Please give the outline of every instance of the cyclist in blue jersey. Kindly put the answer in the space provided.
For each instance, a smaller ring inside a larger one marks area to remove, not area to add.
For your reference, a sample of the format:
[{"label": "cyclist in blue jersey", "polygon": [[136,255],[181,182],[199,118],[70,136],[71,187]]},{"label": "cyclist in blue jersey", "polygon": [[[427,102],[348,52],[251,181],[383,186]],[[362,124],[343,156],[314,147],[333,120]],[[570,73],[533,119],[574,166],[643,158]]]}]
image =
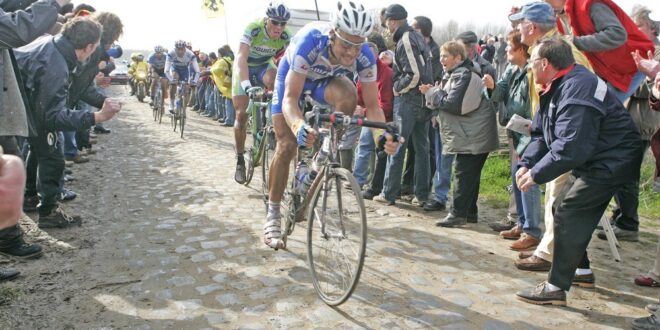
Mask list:
[{"label": "cyclist in blue jersey", "polygon": [[196,58],[193,52],[186,48],[186,41],[180,40],[175,42],[175,49],[171,51],[167,54],[164,70],[167,77],[171,82],[170,89],[170,113],[174,115],[174,101],[176,94],[176,83],[179,81],[185,81],[185,98],[183,106],[186,107],[190,96],[190,84],[196,84],[199,77],[200,71]]},{"label": "cyclist in blue jersey", "polygon": [[166,56],[164,47],[158,45],[154,47],[154,52],[149,55],[147,62],[149,65],[150,72],[152,79],[152,81],[150,89],[151,93],[150,94],[152,99],[149,104],[153,107],[153,96],[155,95],[155,91],[158,79],[162,80],[161,81],[161,87],[163,92],[162,96],[164,100],[168,98],[168,81],[167,77],[165,73],[165,67],[167,56]]},{"label": "cyclist in blue jersey", "polygon": [[[269,195],[268,210],[264,227],[264,243],[272,248],[283,248],[284,244],[281,238],[281,223],[280,204],[289,174],[289,165],[295,154],[298,145],[312,146],[318,134],[304,121],[301,106],[305,91],[311,91],[311,95],[315,101],[333,106],[338,111],[351,116],[356,108],[357,100],[356,86],[347,76],[354,76],[362,82],[362,94],[367,108],[366,113],[369,120],[385,122],[383,111],[379,108],[377,82],[376,59],[366,43],[366,37],[371,33],[374,23],[370,13],[358,2],[342,0],[337,3],[337,10],[332,15],[330,24],[324,23],[310,23],[298,32],[287,49],[278,67],[272,102],[272,119],[277,141],[276,148],[269,172]],[[388,154],[393,154],[398,148],[398,141],[393,141],[391,136],[377,129],[373,134],[376,139],[386,139],[385,150]]]}]

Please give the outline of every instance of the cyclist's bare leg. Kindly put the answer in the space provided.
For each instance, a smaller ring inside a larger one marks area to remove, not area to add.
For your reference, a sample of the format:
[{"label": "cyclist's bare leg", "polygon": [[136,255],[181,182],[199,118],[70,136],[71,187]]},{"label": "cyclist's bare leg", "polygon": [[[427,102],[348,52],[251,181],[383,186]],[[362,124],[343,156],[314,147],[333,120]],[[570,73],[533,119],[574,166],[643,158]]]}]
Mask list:
[{"label": "cyclist's bare leg", "polygon": [[276,76],[277,70],[276,68],[271,68],[265,71],[263,78],[263,83],[267,89],[272,90],[273,90]]},{"label": "cyclist's bare leg", "polygon": [[236,154],[237,162],[235,176],[235,181],[240,184],[246,183],[246,169],[244,157],[246,135],[247,133],[247,121],[248,117],[246,111],[249,101],[248,96],[239,96],[237,95],[232,98],[233,103],[236,110],[236,117],[234,127],[234,131]]},{"label": "cyclist's bare leg", "polygon": [[164,100],[168,98],[168,92],[169,82],[167,78],[160,78],[161,80],[162,98]]},{"label": "cyclist's bare leg", "polygon": [[241,154],[244,152],[246,136],[247,132],[247,119],[248,117],[246,112],[249,101],[248,96],[244,95],[238,95],[232,97],[233,104],[236,112],[236,116],[234,128],[235,144],[237,154]]},{"label": "cyclist's bare leg", "polygon": [[[176,84],[171,84],[170,87],[169,91],[170,103],[170,108],[174,108],[173,107],[175,101],[176,93]],[[174,72],[172,73],[173,81],[176,82],[179,80],[179,76],[177,72]]]},{"label": "cyclist's bare leg", "polygon": [[149,94],[152,96],[152,100],[156,92],[157,79],[159,78],[158,74],[156,72],[152,71],[151,75],[152,77],[150,89],[151,93]]},{"label": "cyclist's bare leg", "polygon": [[187,108],[189,100],[190,100],[191,92],[191,85],[188,83],[186,83],[184,87],[184,100],[182,105],[183,109]]},{"label": "cyclist's bare leg", "polygon": [[355,110],[357,103],[357,97],[355,85],[346,77],[336,77],[329,82],[325,90],[324,96],[327,103],[333,105],[337,111],[344,113],[346,115],[352,116]]},{"label": "cyclist's bare leg", "polygon": [[275,151],[269,171],[269,194],[268,211],[264,228],[264,243],[272,248],[284,248],[284,243],[281,239],[281,217],[280,208],[281,202],[289,175],[289,165],[296,153],[297,145],[295,138],[283,115],[275,114],[272,119],[277,142]]}]

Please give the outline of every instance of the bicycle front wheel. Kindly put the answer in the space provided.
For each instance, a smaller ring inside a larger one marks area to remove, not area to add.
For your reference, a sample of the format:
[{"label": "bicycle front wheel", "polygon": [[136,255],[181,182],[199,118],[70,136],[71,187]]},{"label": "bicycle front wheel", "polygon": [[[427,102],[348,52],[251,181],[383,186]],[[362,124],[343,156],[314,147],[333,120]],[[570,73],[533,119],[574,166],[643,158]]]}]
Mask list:
[{"label": "bicycle front wheel", "polygon": [[261,144],[261,155],[260,159],[262,171],[262,194],[266,205],[268,201],[269,185],[269,175],[270,165],[274,154],[275,148],[275,139],[274,134],[272,128],[265,131],[264,137]]},{"label": "bicycle front wheel", "polygon": [[308,260],[314,286],[320,298],[327,304],[331,306],[340,305],[348,299],[356,288],[363,267],[366,248],[367,230],[366,215],[364,203],[358,183],[348,170],[341,168],[329,168],[313,193],[308,212],[307,245]]},{"label": "bicycle front wheel", "polygon": [[181,118],[179,119],[180,125],[180,137],[183,138],[184,130],[186,119],[186,108],[184,107],[181,112]]}]

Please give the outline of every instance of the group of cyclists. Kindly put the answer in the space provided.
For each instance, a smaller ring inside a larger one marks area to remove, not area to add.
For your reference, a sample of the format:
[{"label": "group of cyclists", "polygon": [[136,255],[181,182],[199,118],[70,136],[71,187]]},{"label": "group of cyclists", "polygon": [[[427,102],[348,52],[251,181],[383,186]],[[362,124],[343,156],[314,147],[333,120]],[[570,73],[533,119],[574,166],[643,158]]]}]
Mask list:
[{"label": "group of cyclists", "polygon": [[[271,116],[277,145],[269,170],[267,213],[263,229],[263,242],[273,249],[285,248],[282,238],[282,216],[280,208],[289,174],[289,168],[299,146],[312,147],[319,134],[305,122],[302,111],[305,93],[309,93],[315,102],[332,106],[338,112],[352,116],[357,104],[356,80],[362,81],[362,94],[366,107],[366,116],[370,121],[385,122],[383,111],[379,108],[377,83],[376,60],[366,41],[376,23],[370,12],[356,1],[339,0],[329,22],[313,22],[304,27],[293,37],[286,26],[291,16],[289,9],[282,2],[272,2],[266,7],[265,16],[249,24],[243,33],[233,67],[232,80],[232,99],[236,114],[234,129],[236,160],[235,181],[242,185],[246,180],[245,145],[247,130],[248,89],[258,86],[272,91]],[[157,45],[147,61],[151,69],[152,80],[161,79],[164,91],[169,82],[170,113],[174,116],[173,108],[175,81],[186,81],[186,95],[190,95],[190,84],[195,84],[200,74],[195,55],[187,46],[185,41],[176,41],[174,50],[167,52]],[[374,138],[382,144],[387,154],[394,154],[400,143],[384,130],[373,129]],[[284,54],[276,66],[274,58],[283,50]],[[151,90],[152,96],[156,83],[152,82]]]},{"label": "group of cyclists", "polygon": [[[159,45],[155,46],[153,53],[151,53],[145,63],[143,54],[137,53],[131,55],[131,63],[128,70],[129,77],[129,84],[131,88],[131,95],[135,94],[135,78],[138,72],[146,73],[150,78],[149,95],[155,95],[156,89],[160,80],[164,100],[169,97],[169,110],[170,114],[175,115],[174,108],[174,101],[176,89],[176,82],[180,81],[184,82],[186,99],[185,104],[187,104],[190,96],[190,90],[198,81],[200,74],[200,69],[197,61],[197,57],[191,49],[191,44],[183,40],[179,40],[174,43],[174,49],[168,52],[163,46]],[[149,105],[154,106],[153,98]]]}]

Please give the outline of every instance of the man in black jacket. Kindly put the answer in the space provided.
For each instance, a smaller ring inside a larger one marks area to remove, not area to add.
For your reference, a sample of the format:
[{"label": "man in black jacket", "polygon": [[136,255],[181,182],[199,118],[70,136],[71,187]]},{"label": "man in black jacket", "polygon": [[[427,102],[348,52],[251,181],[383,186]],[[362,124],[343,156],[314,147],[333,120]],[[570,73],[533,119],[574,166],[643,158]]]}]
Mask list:
[{"label": "man in black jacket", "polygon": [[[27,161],[29,168],[32,162],[38,162],[39,193],[40,203],[38,207],[39,215],[39,224],[40,228],[59,227],[67,227],[80,221],[67,216],[59,207],[56,198],[59,191],[58,182],[64,168],[64,161],[60,144],[57,140],[57,131],[89,128],[96,123],[111,119],[122,108],[118,100],[106,99],[100,112],[94,113],[73,111],[67,106],[68,90],[71,79],[71,72],[75,72],[80,64],[88,59],[98,46],[102,29],[98,23],[86,18],[75,18],[65,24],[61,34],[54,37],[43,37],[27,46],[17,49],[16,56],[24,85],[28,95],[31,116],[37,135],[29,137],[30,149]],[[34,198],[37,193],[36,179],[28,173],[26,188],[26,198]]]},{"label": "man in black jacket", "polygon": [[537,84],[544,86],[544,90],[540,93],[540,104],[532,125],[532,140],[522,156],[516,176],[516,182],[521,191],[526,192],[533,184],[544,184],[567,172],[571,171],[571,178],[564,188],[554,210],[555,228],[555,241],[553,258],[548,280],[534,289],[517,293],[518,299],[535,304],[566,305],[566,293],[572,285],[587,287],[595,287],[595,277],[591,271],[586,249],[596,227],[614,194],[624,185],[639,178],[643,151],[640,136],[629,114],[604,81],[580,65],[576,65],[570,45],[562,40],[545,39],[532,52],[530,63]]},{"label": "man in black jacket", "polygon": [[405,8],[397,4],[389,6],[385,12],[386,24],[390,32],[394,34],[396,45],[393,85],[394,93],[394,120],[400,120],[401,128],[401,135],[405,140],[404,145],[389,159],[385,177],[383,193],[373,200],[389,205],[393,205],[401,190],[401,178],[406,146],[409,136],[415,147],[415,183],[414,188],[415,198],[412,202],[421,206],[428,199],[430,170],[429,159],[429,141],[428,134],[431,116],[431,112],[424,109],[424,98],[418,88],[421,84],[428,84],[433,82],[432,69],[428,64],[430,60],[430,53],[422,35],[418,33],[406,23],[407,13]]}]

